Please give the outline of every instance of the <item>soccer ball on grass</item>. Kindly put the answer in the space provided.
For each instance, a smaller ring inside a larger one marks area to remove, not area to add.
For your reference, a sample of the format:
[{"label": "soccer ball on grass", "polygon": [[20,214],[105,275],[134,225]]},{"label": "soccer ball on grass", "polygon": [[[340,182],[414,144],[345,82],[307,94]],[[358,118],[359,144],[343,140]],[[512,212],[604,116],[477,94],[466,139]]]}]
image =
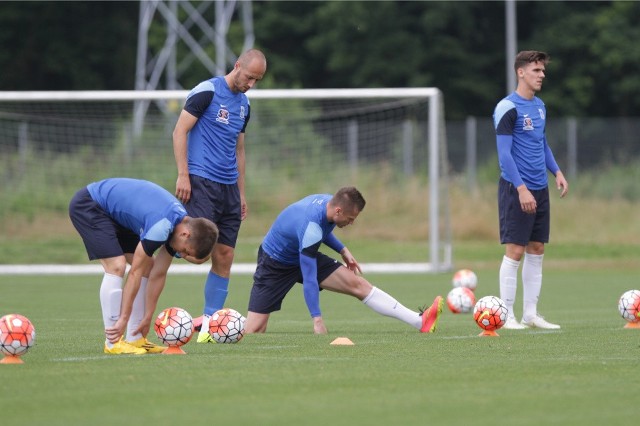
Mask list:
[{"label": "soccer ball on grass", "polygon": [[629,323],[635,324],[636,323],[640,323],[640,290],[629,290],[622,294],[618,302],[618,309],[621,316]]},{"label": "soccer ball on grass", "polygon": [[237,343],[243,338],[244,330],[245,317],[235,310],[230,308],[224,308],[214,313],[209,320],[209,333],[214,340],[219,343]]},{"label": "soccer ball on grass", "polygon": [[9,314],[0,318],[0,352],[10,357],[17,357],[22,355],[28,351],[33,345],[35,341],[35,328],[29,319],[22,315],[18,314]]},{"label": "soccer ball on grass", "polygon": [[194,328],[192,316],[185,310],[178,307],[171,307],[163,310],[156,318],[154,328],[157,336],[164,345],[171,347],[181,346],[189,342],[192,336]]},{"label": "soccer ball on grass", "polygon": [[472,311],[476,302],[475,296],[472,290],[468,288],[464,287],[454,287],[448,294],[446,299],[448,307],[452,313],[456,314],[459,313],[468,313]]},{"label": "soccer ball on grass", "polygon": [[479,327],[485,331],[492,332],[501,328],[507,320],[508,312],[506,305],[501,299],[495,296],[486,296],[479,299],[475,305],[473,311],[474,319]]},{"label": "soccer ball on grass", "polygon": [[453,287],[463,287],[468,288],[473,291],[476,289],[478,281],[476,274],[472,270],[468,269],[460,269],[453,275],[452,282]]}]

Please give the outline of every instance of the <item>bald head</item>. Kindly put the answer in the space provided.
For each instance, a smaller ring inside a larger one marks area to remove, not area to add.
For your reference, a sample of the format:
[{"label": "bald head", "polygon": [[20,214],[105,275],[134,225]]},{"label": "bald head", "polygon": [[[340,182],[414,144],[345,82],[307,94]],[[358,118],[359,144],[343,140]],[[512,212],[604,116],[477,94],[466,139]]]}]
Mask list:
[{"label": "bald head", "polygon": [[226,77],[227,82],[231,90],[236,93],[240,92],[245,93],[254,86],[257,82],[261,80],[266,72],[267,65],[266,58],[262,52],[256,49],[250,49],[240,55],[235,64],[234,68]]},{"label": "bald head", "polygon": [[267,64],[265,55],[261,51],[257,49],[250,49],[245,52],[241,54],[237,61],[242,67],[249,67],[254,62],[256,62],[256,65],[262,65],[266,71],[266,66]]}]

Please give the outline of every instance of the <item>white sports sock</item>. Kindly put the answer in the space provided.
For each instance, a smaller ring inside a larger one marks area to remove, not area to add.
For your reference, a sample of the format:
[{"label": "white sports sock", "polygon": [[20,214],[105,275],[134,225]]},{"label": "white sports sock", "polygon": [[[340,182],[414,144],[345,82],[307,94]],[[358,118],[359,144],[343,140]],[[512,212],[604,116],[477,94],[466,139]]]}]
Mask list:
[{"label": "white sports sock", "polygon": [[523,320],[530,320],[536,316],[537,316],[537,305],[541,290],[542,282],[542,273],[543,255],[537,255],[526,253],[525,254],[522,271],[523,291]]},{"label": "white sports sock", "polygon": [[509,316],[514,316],[514,310],[513,308],[517,292],[517,275],[520,262],[512,259],[504,255],[499,272],[500,298],[504,301],[507,308]]},{"label": "white sports sock", "polygon": [[125,341],[132,342],[141,338],[142,334],[141,333],[133,334],[140,324],[145,314],[146,298],[146,291],[148,279],[147,277],[142,277],[138,292],[133,302],[132,309],[129,321],[127,325],[127,335]]},{"label": "white sports sock", "polygon": [[203,319],[200,331],[200,333],[209,333],[209,325],[211,316],[206,314],[203,314]]},{"label": "white sports sock", "polygon": [[382,290],[374,286],[371,291],[362,302],[376,312],[382,315],[392,317],[402,321],[418,329],[420,329],[422,325],[422,319],[418,313],[407,308],[400,303],[394,298]]},{"label": "white sports sock", "polygon": [[[121,305],[122,293],[122,286],[123,278],[118,276],[107,273],[105,273],[100,288],[100,299],[103,321],[105,328],[113,326],[119,318]],[[109,348],[113,346],[107,339],[105,342]]]}]

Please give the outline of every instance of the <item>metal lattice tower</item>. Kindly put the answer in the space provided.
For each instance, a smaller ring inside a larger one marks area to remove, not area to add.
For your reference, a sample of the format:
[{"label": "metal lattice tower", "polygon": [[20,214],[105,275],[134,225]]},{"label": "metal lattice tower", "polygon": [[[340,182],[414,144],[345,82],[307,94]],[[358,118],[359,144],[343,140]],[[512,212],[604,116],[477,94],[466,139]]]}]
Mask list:
[{"label": "metal lattice tower", "polygon": [[[232,51],[227,42],[227,33],[234,16],[238,16],[244,28],[244,40],[243,51],[252,47],[255,39],[253,29],[252,4],[250,0],[206,0],[194,2],[187,0],[142,0],[140,6],[135,86],[135,90],[155,90],[161,87],[161,80],[164,76],[164,90],[178,90],[183,89],[179,82],[180,73],[194,61],[198,61],[213,75],[225,74],[228,66],[233,66],[238,55]],[[151,52],[148,42],[150,29],[157,14],[164,22],[166,28],[164,44],[158,52]],[[135,104],[133,131],[134,136],[140,136],[149,101],[139,101]],[[203,16],[213,5],[215,9],[215,21],[212,26]],[[178,45],[187,47],[189,53],[178,62],[176,52]],[[215,59],[210,58],[204,49],[212,44],[215,48]],[[197,31],[200,37],[196,38],[192,33]],[[159,108],[164,109],[164,105],[159,103]]]}]

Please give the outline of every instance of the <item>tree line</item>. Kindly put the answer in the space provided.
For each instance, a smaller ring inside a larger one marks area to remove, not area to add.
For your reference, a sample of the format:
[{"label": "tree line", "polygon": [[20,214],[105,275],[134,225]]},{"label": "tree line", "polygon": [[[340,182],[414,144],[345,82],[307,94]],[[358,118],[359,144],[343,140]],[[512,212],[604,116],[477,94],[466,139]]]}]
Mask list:
[{"label": "tree line", "polygon": [[[505,33],[505,4],[498,1],[253,1],[255,45],[267,54],[269,68],[261,88],[348,88],[437,86],[444,92],[447,118],[456,120],[469,116],[490,116],[497,101],[506,94]],[[518,49],[545,50],[552,56],[542,94],[551,115],[584,117],[637,116],[640,109],[640,25],[640,1],[573,1],[569,2],[517,1]],[[134,88],[139,10],[139,2],[83,1],[72,2],[0,1],[0,90],[128,90]],[[209,76],[209,72],[195,62],[178,76],[180,85],[188,89]],[[159,49],[164,41],[165,23],[157,17],[148,40],[152,49]],[[237,54],[242,47],[243,35],[240,20],[234,20],[228,34],[229,43]],[[178,45],[177,57],[189,54],[187,46]],[[204,49],[215,59],[215,47]],[[210,8],[209,22],[214,23],[214,8]]]}]

